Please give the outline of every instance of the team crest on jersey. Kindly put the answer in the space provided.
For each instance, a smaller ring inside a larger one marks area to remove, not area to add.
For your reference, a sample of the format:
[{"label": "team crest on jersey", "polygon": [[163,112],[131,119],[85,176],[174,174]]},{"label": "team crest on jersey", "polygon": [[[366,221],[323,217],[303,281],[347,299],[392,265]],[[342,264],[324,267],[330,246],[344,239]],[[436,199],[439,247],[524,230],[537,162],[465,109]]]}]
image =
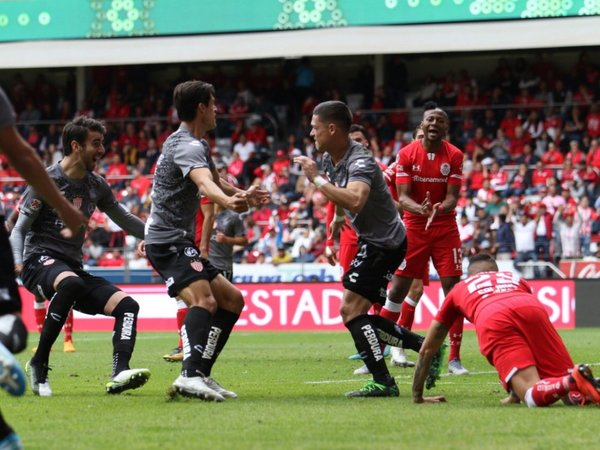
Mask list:
[{"label": "team crest on jersey", "polygon": [[54,259],[50,258],[48,259],[46,259],[43,263],[44,266],[48,266],[52,265],[55,261]]},{"label": "team crest on jersey", "polygon": [[74,197],[72,201],[73,206],[77,209],[80,209],[83,203],[83,199],[80,197]]},{"label": "team crest on jersey", "polygon": [[30,209],[37,211],[41,208],[42,204],[42,202],[38,199],[33,199],[30,204]]},{"label": "team crest on jersey", "polygon": [[190,264],[193,269],[199,272],[202,272],[203,270],[203,265],[201,261],[195,260]]},{"label": "team crest on jersey", "polygon": [[448,176],[450,172],[450,165],[447,163],[442,163],[440,167],[441,174],[444,176]]},{"label": "team crest on jersey", "polygon": [[191,247],[186,247],[184,250],[184,254],[188,257],[193,257],[198,256],[198,252],[195,248]]}]

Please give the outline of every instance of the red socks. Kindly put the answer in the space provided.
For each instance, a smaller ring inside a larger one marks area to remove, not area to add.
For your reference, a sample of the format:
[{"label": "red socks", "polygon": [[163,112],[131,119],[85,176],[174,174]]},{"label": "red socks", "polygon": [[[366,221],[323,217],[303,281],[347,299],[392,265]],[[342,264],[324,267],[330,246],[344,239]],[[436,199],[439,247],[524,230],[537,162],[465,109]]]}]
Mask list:
[{"label": "red socks", "polygon": [[407,297],[404,301],[401,306],[401,312],[400,317],[398,321],[398,325],[411,330],[414,320],[416,305],[414,302]]},{"label": "red socks", "polygon": [[538,381],[531,389],[531,397],[536,406],[547,406],[555,402],[568,393],[572,389],[576,390],[576,386],[571,386],[570,379],[570,375],[565,375],[567,376],[548,378]]},{"label": "red socks", "polygon": [[36,306],[38,305],[37,302],[34,306],[34,313],[36,325],[36,329],[38,333],[41,333],[43,326],[46,314],[46,308],[44,303],[43,307],[38,309]]},{"label": "red socks", "polygon": [[462,341],[464,322],[464,318],[461,316],[453,323],[449,331],[449,338],[450,348],[448,360],[450,361],[454,359],[460,359],[460,349]]},{"label": "red socks", "polygon": [[72,341],[73,321],[73,310],[71,309],[68,315],[64,325],[63,327],[64,335],[64,340],[65,342],[70,341]]}]

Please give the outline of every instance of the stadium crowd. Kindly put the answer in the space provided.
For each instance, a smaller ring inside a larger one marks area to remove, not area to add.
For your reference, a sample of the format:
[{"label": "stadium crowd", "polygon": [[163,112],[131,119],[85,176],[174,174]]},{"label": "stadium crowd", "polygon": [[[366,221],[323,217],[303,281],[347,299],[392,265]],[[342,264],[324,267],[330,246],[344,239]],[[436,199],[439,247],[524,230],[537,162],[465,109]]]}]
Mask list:
[{"label": "stadium crowd", "polygon": [[[464,152],[464,181],[456,213],[465,256],[483,251],[520,263],[541,260],[555,263],[562,258],[600,257],[600,179],[600,68],[584,51],[572,67],[557,67],[541,55],[529,60],[521,57],[499,59],[496,68],[485,77],[472,77],[467,70],[453,71],[409,86],[406,66],[401,58],[390,58],[386,68],[386,84],[373,90],[372,71],[368,66],[358,74],[353,92],[343,93],[334,88],[320,89],[309,58],[284,65],[280,76],[254,72],[242,65],[236,77],[216,71],[201,78],[216,82],[219,120],[216,132],[209,138],[218,172],[240,188],[259,183],[271,193],[272,202],[244,216],[249,244],[236,253],[236,261],[248,263],[324,262],[326,198],[309,184],[292,158],[301,154],[320,160],[310,136],[310,113],[319,100],[344,99],[354,108],[355,120],[369,130],[372,150],[378,161],[389,165],[412,137],[416,113],[426,101],[434,101],[448,112],[452,122],[449,139]],[[62,159],[61,129],[64,122],[82,114],[101,119],[107,124],[106,153],[97,170],[107,178],[118,200],[144,221],[148,217],[153,173],[164,140],[178,125],[177,113],[171,105],[170,94],[178,79],[158,82],[140,66],[93,69],[85,102],[76,107],[74,75],[61,83],[41,73],[30,83],[19,73],[4,85],[18,114],[19,130],[48,166]],[[90,221],[84,256],[89,266],[147,268],[147,260],[133,256],[133,241],[98,210]],[[0,161],[0,198],[8,213],[17,206],[24,184],[4,159]],[[551,276],[537,268],[532,276]]]}]

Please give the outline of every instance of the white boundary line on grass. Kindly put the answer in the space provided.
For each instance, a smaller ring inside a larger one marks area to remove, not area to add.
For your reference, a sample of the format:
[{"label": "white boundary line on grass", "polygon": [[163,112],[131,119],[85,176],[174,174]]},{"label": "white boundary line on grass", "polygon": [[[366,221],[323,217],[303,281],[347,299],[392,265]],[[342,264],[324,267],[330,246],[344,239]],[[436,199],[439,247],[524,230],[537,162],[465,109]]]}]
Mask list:
[{"label": "white boundary line on grass", "polygon": [[[354,383],[365,378],[358,376],[352,379],[336,380],[305,381],[302,383],[312,385],[331,384]],[[497,371],[482,371],[478,372],[471,372],[467,375],[460,376],[454,375],[447,373],[440,374],[440,377],[447,377],[452,379],[457,378],[466,379],[470,376],[486,375],[497,374]],[[396,380],[403,379],[412,379],[413,375],[411,374],[407,375],[395,374],[393,375]],[[595,363],[586,363],[590,366],[600,366],[600,361]],[[441,384],[453,384],[453,382],[445,381]]]}]

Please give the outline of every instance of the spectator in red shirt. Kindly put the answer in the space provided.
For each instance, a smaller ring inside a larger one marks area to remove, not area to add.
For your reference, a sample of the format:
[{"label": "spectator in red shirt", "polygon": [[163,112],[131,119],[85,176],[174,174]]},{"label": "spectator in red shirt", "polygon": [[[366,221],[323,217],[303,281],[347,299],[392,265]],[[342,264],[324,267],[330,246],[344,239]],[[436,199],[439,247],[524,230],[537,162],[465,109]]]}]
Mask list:
[{"label": "spectator in red shirt", "polygon": [[536,166],[531,175],[531,179],[532,193],[539,192],[541,188],[546,188],[548,180],[554,178],[554,172],[550,169],[545,167],[544,163],[539,160]]},{"label": "spectator in red shirt", "polygon": [[137,196],[138,196],[144,201],[152,184],[151,180],[147,177],[141,173],[139,169],[135,168],[132,173],[133,177],[130,184],[135,191]]},{"label": "spectator in red shirt", "polygon": [[520,163],[517,172],[513,176],[510,181],[509,187],[508,196],[520,196],[524,194],[530,188],[531,184],[531,178],[529,172],[528,165],[524,163]]},{"label": "spectator in red shirt", "polygon": [[593,139],[590,144],[590,147],[587,154],[586,160],[586,164],[600,171],[600,143],[598,139]]},{"label": "spectator in red shirt", "polygon": [[591,105],[590,110],[585,119],[586,127],[588,136],[592,138],[600,138],[600,106],[597,102]]},{"label": "spectator in red shirt", "polygon": [[244,167],[244,162],[240,158],[239,154],[234,151],[231,156],[231,159],[228,165],[228,173],[232,175],[232,176],[236,178],[238,185],[242,178]]},{"label": "spectator in red shirt", "polygon": [[562,189],[568,189],[573,183],[576,179],[578,180],[580,179],[579,172],[573,167],[573,163],[570,159],[566,159],[563,164],[563,168],[558,171],[557,177],[560,183]]},{"label": "spectator in red shirt", "polygon": [[276,175],[280,175],[282,172],[284,167],[290,168],[291,162],[285,150],[279,149],[276,153],[276,158],[272,165],[273,170]]},{"label": "spectator in red shirt", "polygon": [[483,187],[485,177],[483,165],[479,162],[474,162],[472,170],[470,174],[468,187],[470,196],[474,196],[478,193],[476,192]]},{"label": "spectator in red shirt", "polygon": [[579,147],[578,141],[574,140],[569,143],[570,147],[568,152],[565,157],[572,162],[574,166],[580,165],[585,163],[585,156]]},{"label": "spectator in red shirt", "polygon": [[521,125],[521,120],[517,117],[512,109],[507,109],[504,117],[500,123],[500,127],[503,131],[506,137],[512,140],[515,136],[515,131],[516,127]]},{"label": "spectator in red shirt", "polygon": [[556,107],[552,107],[549,113],[546,117],[544,121],[544,128],[552,139],[555,140],[557,139],[562,128],[562,119],[557,108]]},{"label": "spectator in red shirt", "polygon": [[553,141],[548,144],[548,149],[541,157],[541,161],[544,165],[548,165],[552,164],[557,165],[563,164],[564,158],[562,154]]},{"label": "spectator in red shirt", "polygon": [[107,168],[106,173],[107,180],[112,187],[118,186],[120,189],[124,187],[125,183],[122,177],[129,175],[129,172],[126,165],[122,162],[121,157],[118,153],[113,155],[111,162]]},{"label": "spectator in red shirt", "polygon": [[508,174],[500,165],[497,161],[494,161],[491,166],[488,175],[490,180],[490,184],[494,191],[498,193],[501,197],[505,198],[508,193],[509,183],[509,179]]},{"label": "spectator in red shirt", "polygon": [[524,154],[524,146],[528,144],[531,145],[531,136],[526,132],[522,126],[519,125],[515,127],[514,136],[511,140],[510,151],[511,160],[515,161]]}]

